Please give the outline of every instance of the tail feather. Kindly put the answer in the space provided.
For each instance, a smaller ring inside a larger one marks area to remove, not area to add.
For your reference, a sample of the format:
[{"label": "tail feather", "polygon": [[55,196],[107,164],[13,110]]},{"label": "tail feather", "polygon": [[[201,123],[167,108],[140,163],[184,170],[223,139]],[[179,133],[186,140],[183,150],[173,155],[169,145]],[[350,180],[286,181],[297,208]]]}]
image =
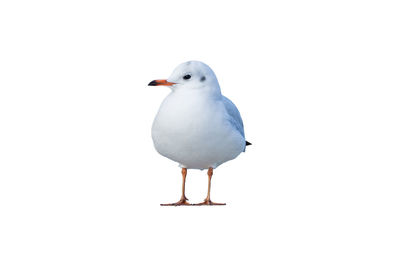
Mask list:
[{"label": "tail feather", "polygon": [[246,142],[246,146],[252,145],[253,144],[247,141]]}]

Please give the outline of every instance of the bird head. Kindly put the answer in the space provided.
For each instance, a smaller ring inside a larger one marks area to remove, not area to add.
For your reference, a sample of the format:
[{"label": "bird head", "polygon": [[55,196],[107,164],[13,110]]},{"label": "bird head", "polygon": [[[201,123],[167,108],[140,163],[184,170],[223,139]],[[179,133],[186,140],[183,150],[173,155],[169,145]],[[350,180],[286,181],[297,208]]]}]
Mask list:
[{"label": "bird head", "polygon": [[152,86],[161,86],[159,85],[169,86],[173,91],[178,90],[202,90],[220,94],[220,90],[218,82],[216,76],[212,70],[209,66],[199,61],[188,61],[177,66],[173,72],[168,79],[164,80],[153,80],[147,85]]}]

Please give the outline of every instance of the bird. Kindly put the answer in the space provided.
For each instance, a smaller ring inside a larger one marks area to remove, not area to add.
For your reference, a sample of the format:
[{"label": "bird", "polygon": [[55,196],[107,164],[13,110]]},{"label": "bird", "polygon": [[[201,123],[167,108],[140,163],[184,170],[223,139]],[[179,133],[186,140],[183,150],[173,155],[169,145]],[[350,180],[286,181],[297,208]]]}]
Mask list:
[{"label": "bird", "polygon": [[[225,205],[227,204],[214,202],[210,200],[211,180],[214,170],[222,164],[233,159],[246,150],[246,146],[251,145],[245,138],[243,123],[240,113],[234,103],[222,94],[216,75],[210,67],[201,61],[187,61],[177,66],[168,79],[152,80],[147,86],[166,86],[171,89],[170,93],[166,96],[160,106],[152,125],[151,133],[154,146],[158,153],[167,158],[178,163],[182,173],[182,194],[180,200],[174,203],[160,204],[161,206],[210,205]],[[185,193],[186,178],[188,169],[207,169],[208,183],[208,190],[207,195],[203,202],[194,204],[189,203]]]}]

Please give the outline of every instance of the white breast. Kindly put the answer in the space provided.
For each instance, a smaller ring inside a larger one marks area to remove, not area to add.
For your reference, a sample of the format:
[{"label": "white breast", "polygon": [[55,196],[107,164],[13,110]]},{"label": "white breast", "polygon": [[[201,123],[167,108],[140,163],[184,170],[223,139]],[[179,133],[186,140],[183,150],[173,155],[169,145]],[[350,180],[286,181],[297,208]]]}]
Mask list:
[{"label": "white breast", "polygon": [[152,136],[155,148],[162,155],[170,159],[179,163],[185,168],[204,169],[210,167],[215,167],[238,156],[244,150],[245,144],[245,139],[237,129],[232,126],[229,116],[222,101],[222,97],[218,98],[214,97],[194,91],[186,92],[173,92],[164,100],[154,121],[152,129]]}]

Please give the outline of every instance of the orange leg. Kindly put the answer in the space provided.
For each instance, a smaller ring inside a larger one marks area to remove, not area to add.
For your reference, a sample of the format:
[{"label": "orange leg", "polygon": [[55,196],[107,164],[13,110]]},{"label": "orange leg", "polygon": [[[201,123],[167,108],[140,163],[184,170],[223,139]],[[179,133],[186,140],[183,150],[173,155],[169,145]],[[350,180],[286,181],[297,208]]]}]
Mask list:
[{"label": "orange leg", "polygon": [[213,173],[213,168],[210,167],[208,170],[207,175],[208,173],[208,191],[206,199],[202,202],[194,205],[226,205],[226,203],[216,203],[211,201],[210,198],[211,180]]},{"label": "orange leg", "polygon": [[185,193],[185,184],[187,172],[187,170],[186,168],[182,168],[182,179],[183,177],[182,186],[182,194],[181,198],[178,202],[174,203],[164,204],[159,204],[162,206],[173,206],[188,205],[192,205],[186,201],[189,200],[186,198]]}]

